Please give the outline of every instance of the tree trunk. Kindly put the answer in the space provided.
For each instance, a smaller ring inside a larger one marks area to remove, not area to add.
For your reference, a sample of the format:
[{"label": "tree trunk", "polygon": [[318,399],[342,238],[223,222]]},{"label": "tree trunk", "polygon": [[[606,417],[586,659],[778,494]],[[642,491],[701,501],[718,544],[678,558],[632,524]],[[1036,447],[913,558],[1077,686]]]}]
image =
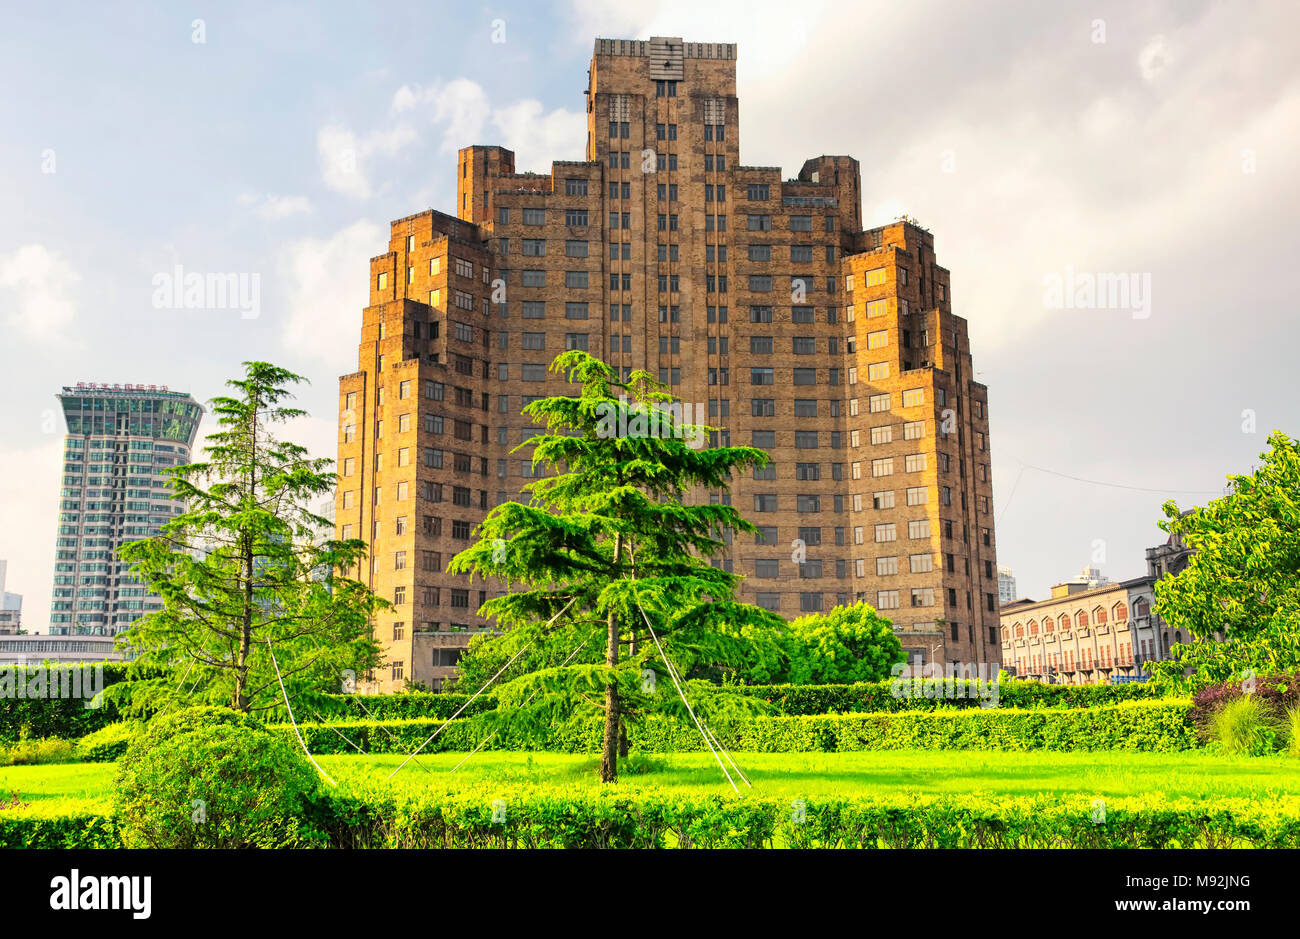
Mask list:
[{"label": "tree trunk", "polygon": [[629,754],[630,744],[625,723],[620,719],[619,734],[619,741],[618,754],[620,758],[627,758]]},{"label": "tree trunk", "polygon": [[[616,682],[612,680],[606,687],[605,706],[605,719],[600,776],[601,782],[614,782],[617,778],[617,767],[621,721],[619,696]],[[608,616],[606,665],[612,668],[619,663],[619,632],[617,611],[611,610]],[[621,562],[622,536],[617,534],[614,541],[614,567],[616,570]]]}]

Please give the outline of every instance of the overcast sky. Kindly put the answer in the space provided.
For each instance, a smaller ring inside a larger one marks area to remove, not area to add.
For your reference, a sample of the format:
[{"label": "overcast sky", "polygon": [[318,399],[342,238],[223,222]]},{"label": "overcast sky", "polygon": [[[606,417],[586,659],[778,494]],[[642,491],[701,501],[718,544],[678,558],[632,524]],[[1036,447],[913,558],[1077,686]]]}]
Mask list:
[{"label": "overcast sky", "polygon": [[[737,42],[742,162],[783,166],[791,177],[810,155],[846,153],[860,160],[868,226],[906,213],[934,232],[939,262],[952,271],[953,310],[968,318],[977,378],[988,384],[999,562],[1014,569],[1022,596],[1037,597],[1087,565],[1118,579],[1144,573],[1144,549],[1165,539],[1156,526],[1165,499],[1198,505],[1222,491],[1226,473],[1250,471],[1273,427],[1297,435],[1295,279],[1300,140],[1300,7],[1291,2],[741,2],[416,3],[289,5],[260,0],[190,9],[171,4],[7,5],[0,30],[0,500],[0,558],[9,559],[8,591],[24,594],[27,628],[45,631],[52,577],[62,425],[54,395],[65,382],[163,383],[207,401],[247,358],[269,359],[310,377],[300,401],[313,415],[295,434],[321,455],[334,456],[337,376],[353,371],[370,257],[386,249],[388,221],[432,207],[454,213],[456,148],[478,142],[514,148],[520,170],[550,171],[550,160],[583,158],[585,77],[595,37]],[[182,270],[260,276],[257,311],[156,304],[154,276]],[[1133,274],[1150,295],[1102,309],[1053,300],[1049,285],[1096,274]]]}]

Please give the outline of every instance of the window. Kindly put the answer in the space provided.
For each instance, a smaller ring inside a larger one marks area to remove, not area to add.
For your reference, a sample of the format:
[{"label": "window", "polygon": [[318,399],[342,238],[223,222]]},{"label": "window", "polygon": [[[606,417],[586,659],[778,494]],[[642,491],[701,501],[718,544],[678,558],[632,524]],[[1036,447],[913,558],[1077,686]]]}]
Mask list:
[{"label": "window", "polygon": [[584,227],[588,225],[588,211],[585,209],[574,209],[570,208],[565,210],[565,223],[567,226],[580,227]]},{"label": "window", "polygon": [[797,386],[808,386],[816,384],[816,369],[812,368],[794,368],[792,371],[792,383]]},{"label": "window", "polygon": [[886,444],[892,442],[892,425],[882,425],[870,428],[870,440],[872,445]]},{"label": "window", "polygon": [[869,287],[883,285],[886,279],[886,272],[884,268],[877,268],[864,272],[864,286]]},{"label": "window", "polygon": [[897,540],[897,534],[896,523],[885,523],[874,525],[874,541],[878,543],[892,542]]},{"label": "window", "polygon": [[545,380],[546,372],[546,366],[543,364],[537,364],[527,363],[522,365],[521,370],[521,380],[528,382],[541,382]]},{"label": "window", "polygon": [[924,453],[910,454],[905,457],[905,472],[921,472],[925,470],[927,465],[927,455]]},{"label": "window", "polygon": [[777,495],[772,493],[754,495],[754,511],[761,513],[777,512]]},{"label": "window", "polygon": [[546,219],[546,213],[545,209],[537,208],[525,208],[522,210],[523,224],[530,226],[541,226],[545,225]]},{"label": "window", "polygon": [[873,477],[880,477],[892,475],[894,471],[892,456],[885,458],[875,459],[871,461],[871,473]]},{"label": "window", "polygon": [[771,367],[750,368],[751,378],[751,385],[774,385],[774,371]]},{"label": "window", "polygon": [[565,183],[565,195],[588,195],[588,180],[585,178],[566,178]]},{"label": "window", "polygon": [[545,256],[545,240],[541,239],[522,239],[522,253],[524,256],[537,257]]},{"label": "window", "polygon": [[922,588],[911,588],[911,607],[928,607],[934,605],[934,593],[933,588],[926,587]]},{"label": "window", "polygon": [[908,535],[910,539],[919,539],[928,538],[930,534],[930,527],[928,518],[919,520],[912,520],[908,522]]},{"label": "window", "polygon": [[812,219],[812,215],[791,215],[789,218],[789,227],[791,231],[810,232],[813,230]]},{"label": "window", "polygon": [[[877,609],[899,609],[899,590],[883,590],[877,592],[877,598],[876,603]],[[896,562],[896,558],[878,559],[878,562],[884,560],[891,560]]]},{"label": "window", "polygon": [[904,390],[902,394],[902,407],[915,407],[924,405],[925,401],[925,394],[924,389],[918,388]]},{"label": "window", "polygon": [[872,318],[885,316],[887,312],[887,301],[882,299],[867,302],[865,306],[865,311],[867,318]]},{"label": "window", "polygon": [[889,411],[891,406],[890,394],[886,393],[868,397],[869,413],[879,413]]}]

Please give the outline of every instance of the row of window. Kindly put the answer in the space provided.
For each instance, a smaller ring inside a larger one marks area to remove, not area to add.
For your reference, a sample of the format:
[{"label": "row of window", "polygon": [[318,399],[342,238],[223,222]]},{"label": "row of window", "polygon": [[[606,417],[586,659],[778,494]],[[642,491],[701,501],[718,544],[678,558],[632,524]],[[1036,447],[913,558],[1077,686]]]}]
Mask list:
[{"label": "row of window", "polygon": [[[1041,633],[1048,634],[1067,631],[1074,627],[1085,628],[1091,625],[1102,625],[1112,621],[1116,623],[1123,623],[1128,621],[1128,606],[1121,600],[1108,609],[1098,605],[1090,611],[1080,610],[1076,611],[1072,619],[1070,614],[1063,613],[1056,617],[1045,617],[1040,624],[1037,619],[1030,619],[1027,624],[1015,623],[1002,629],[1004,639],[1032,637]],[[1134,613],[1139,618],[1146,618],[1150,613],[1149,602],[1145,600],[1138,600],[1134,606]]]}]

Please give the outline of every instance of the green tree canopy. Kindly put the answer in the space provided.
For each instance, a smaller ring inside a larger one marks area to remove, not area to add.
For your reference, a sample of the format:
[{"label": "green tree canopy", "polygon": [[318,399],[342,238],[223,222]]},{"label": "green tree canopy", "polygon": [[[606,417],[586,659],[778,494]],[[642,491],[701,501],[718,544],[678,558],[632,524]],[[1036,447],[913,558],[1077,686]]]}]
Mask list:
[{"label": "green tree canopy", "polygon": [[1300,668],[1300,443],[1277,431],[1269,436],[1270,449],[1261,455],[1262,463],[1252,474],[1229,476],[1229,494],[1184,514],[1173,501],[1166,502],[1160,528],[1179,537],[1194,551],[1185,570],[1155,582],[1155,611],[1172,626],[1190,631],[1194,641],[1172,647],[1170,661],[1152,665],[1156,676],[1182,685],[1187,667],[1196,670],[1191,684],[1200,685],[1234,679],[1246,668],[1268,675]]},{"label": "green tree canopy", "polygon": [[[533,448],[533,464],[553,473],[528,485],[532,504],[509,502],[492,509],[478,529],[479,541],[453,558],[447,570],[501,579],[512,592],[488,601],[481,610],[507,632],[493,642],[494,653],[508,656],[539,643],[547,651],[546,665],[498,685],[498,718],[531,721],[557,720],[584,709],[603,711],[605,719],[601,779],[615,780],[623,718],[642,714],[654,696],[676,694],[654,639],[683,676],[704,664],[741,665],[751,653],[756,635],[775,643],[786,626],[779,616],[735,600],[738,576],[708,562],[724,547],[723,533],[755,530],[734,507],[707,499],[704,493],[725,491],[734,469],[765,465],[768,456],[761,450],[739,447],[703,448],[707,428],[686,424],[659,383],[640,370],[621,383],[613,368],[581,351],[558,355],[550,367],[581,387],[581,395],[551,397],[530,403],[523,413],[548,429],[520,446]],[[595,664],[578,658],[591,646],[603,653]]]},{"label": "green tree canopy", "polygon": [[817,613],[799,617],[791,623],[791,632],[786,642],[789,664],[785,681],[796,684],[831,684],[881,681],[890,677],[892,666],[906,658],[890,622],[865,603],[858,603],[851,606],[839,606],[826,613]]},{"label": "green tree canopy", "polygon": [[[344,671],[360,673],[378,664],[380,650],[370,634],[369,617],[384,603],[361,583],[340,573],[357,567],[365,556],[365,542],[336,540],[321,534],[331,523],[311,511],[311,501],[332,494],[336,479],[328,459],[311,459],[304,447],[275,438],[272,428],[305,413],[284,404],[301,377],[267,362],[246,362],[244,377],[228,382],[239,394],[213,399],[220,429],[205,438],[208,460],[171,469],[170,486],[187,511],[165,523],[157,536],[124,545],[119,552],[137,577],[162,598],[163,608],[138,620],[121,638],[140,654],[133,664],[137,679],[110,688],[130,708],[151,711],[178,703],[223,705],[244,712],[282,708],[281,677],[291,698],[338,690]],[[152,666],[163,666],[166,677],[150,677]]]}]

